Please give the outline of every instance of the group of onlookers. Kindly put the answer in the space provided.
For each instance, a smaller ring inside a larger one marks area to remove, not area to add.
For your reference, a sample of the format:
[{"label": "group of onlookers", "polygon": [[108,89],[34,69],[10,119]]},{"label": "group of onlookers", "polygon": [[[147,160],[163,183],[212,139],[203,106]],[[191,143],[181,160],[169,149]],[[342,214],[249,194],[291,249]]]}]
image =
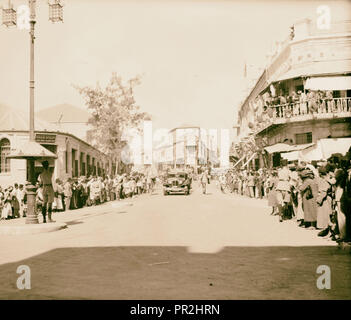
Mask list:
[{"label": "group of onlookers", "polygon": [[261,198],[267,197],[268,191],[267,179],[268,177],[268,171],[263,169],[257,171],[253,171],[243,170],[235,169],[237,170],[230,170],[225,173],[221,174],[218,179],[220,188],[223,192],[229,191],[237,194],[254,198]]},{"label": "group of onlookers", "polygon": [[311,114],[338,113],[347,112],[351,112],[351,97],[338,98],[334,98],[333,91],[309,90],[303,91],[299,89],[296,93],[295,91],[288,95],[283,94],[279,95],[274,93],[267,92],[263,95],[259,95],[252,103],[252,108],[249,110],[253,113],[249,117],[251,120],[248,125],[253,130],[257,130],[261,129],[271,122],[276,118],[288,118],[302,115]]},{"label": "group of onlookers", "polygon": [[315,91],[309,90],[307,93],[300,90],[296,93],[294,90],[291,95],[278,95],[274,97],[267,95],[264,100],[264,106],[267,110],[271,109],[272,116],[274,113],[271,107],[276,108],[277,115],[282,117],[289,116],[295,116],[304,114],[340,112],[346,112],[351,110],[351,99],[334,99],[333,95],[333,91],[320,91],[322,90]]},{"label": "group of onlookers", "polygon": [[351,157],[349,152],[339,163],[321,162],[315,166],[309,163],[302,162],[283,166],[272,170],[247,171],[243,170],[229,171],[218,179],[223,192],[228,191],[254,198],[266,198],[272,209],[271,214],[279,216],[279,221],[295,219],[300,227],[320,230],[319,236],[331,237],[333,240],[351,242],[351,167],[350,163]]},{"label": "group of onlookers", "polygon": [[351,112],[351,97],[334,98],[333,91],[320,91],[307,90],[305,91],[299,90],[296,92],[294,91],[288,95],[282,94],[278,95],[267,92],[262,95],[260,95],[254,100],[250,102],[251,106],[247,111],[248,127],[252,130],[261,130],[272,123],[277,118],[288,118],[306,115],[311,115],[333,113]]},{"label": "group of onlookers", "polygon": [[[115,177],[105,176],[106,177],[94,176],[88,177],[82,176],[78,178],[69,178],[64,181],[56,179],[54,186],[55,196],[52,208],[55,211],[61,211],[72,210],[84,207],[101,204],[108,201],[117,200],[121,200],[127,198],[131,198],[137,195],[148,192],[152,192],[155,181],[155,177],[139,173],[133,173],[129,174],[116,175]],[[37,190],[37,204],[42,203],[41,194],[41,187],[39,186]]]},{"label": "group of onlookers", "polygon": [[[77,209],[85,206],[89,206],[101,204],[107,201],[127,199],[143,193],[151,193],[155,187],[156,177],[151,175],[140,173],[127,174],[117,175],[114,177],[107,176],[103,177],[96,176],[73,178],[68,178],[65,180],[56,179],[53,185],[54,191],[54,200],[52,204],[52,210],[58,212]],[[0,186],[0,218],[5,220],[16,218],[25,217],[27,209],[27,196],[24,184],[15,183],[14,186],[10,186],[3,190]],[[44,200],[43,185],[38,182],[36,193],[36,213],[41,213]]]},{"label": "group of onlookers", "polygon": [[26,208],[27,208],[26,204],[27,200],[25,188],[24,188],[23,184],[18,185],[16,182],[14,186],[10,186],[4,189],[0,185],[0,219],[5,220],[17,218],[26,216]]},{"label": "group of onlookers", "polygon": [[306,164],[288,167],[286,166],[272,173],[269,179],[270,191],[269,196],[269,203],[272,207],[272,214],[277,214],[280,221],[294,217],[299,222],[299,226],[304,228],[321,230],[318,235],[321,236],[331,236],[334,240],[351,241],[351,226],[350,222],[351,214],[351,174],[350,159],[345,158],[340,164],[336,165],[332,163],[325,163],[315,167],[310,164]]}]

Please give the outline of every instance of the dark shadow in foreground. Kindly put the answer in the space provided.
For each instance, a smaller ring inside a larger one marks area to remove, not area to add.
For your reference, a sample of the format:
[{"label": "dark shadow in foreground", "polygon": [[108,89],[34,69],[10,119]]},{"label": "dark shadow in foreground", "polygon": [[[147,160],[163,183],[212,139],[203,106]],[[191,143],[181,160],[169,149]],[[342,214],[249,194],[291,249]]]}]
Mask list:
[{"label": "dark shadow in foreground", "polygon": [[[215,254],[191,253],[184,247],[101,247],[59,248],[25,260],[0,266],[0,299],[170,299],[351,299],[351,253],[336,248],[338,247],[227,247]],[[19,265],[28,265],[31,271],[31,290],[18,290],[16,284],[19,275],[16,271]],[[328,265],[331,271],[331,289],[317,289],[317,280],[321,275],[316,272],[319,265]]]}]

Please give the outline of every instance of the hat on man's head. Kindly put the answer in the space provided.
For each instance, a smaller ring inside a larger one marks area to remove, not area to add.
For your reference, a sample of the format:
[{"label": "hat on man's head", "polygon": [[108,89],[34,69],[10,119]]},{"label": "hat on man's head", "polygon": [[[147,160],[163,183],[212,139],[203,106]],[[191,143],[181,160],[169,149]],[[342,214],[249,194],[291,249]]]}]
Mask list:
[{"label": "hat on man's head", "polygon": [[302,166],[300,163],[298,166],[297,164],[296,170],[299,172],[303,171],[305,168],[305,166]]},{"label": "hat on man's head", "polygon": [[49,166],[49,162],[46,160],[44,161],[42,161],[42,166],[44,167]]},{"label": "hat on man's head", "polygon": [[314,178],[314,174],[312,170],[308,168],[306,168],[300,172],[300,175],[302,179],[310,178],[312,179]]},{"label": "hat on man's head", "polygon": [[334,172],[335,168],[335,165],[332,163],[330,163],[328,162],[325,167],[326,171],[329,172]]},{"label": "hat on man's head", "polygon": [[319,167],[318,170],[319,174],[322,175],[326,175],[327,173],[326,167]]},{"label": "hat on man's head", "polygon": [[299,164],[300,166],[305,167],[306,167],[307,163],[307,161],[300,161]]}]

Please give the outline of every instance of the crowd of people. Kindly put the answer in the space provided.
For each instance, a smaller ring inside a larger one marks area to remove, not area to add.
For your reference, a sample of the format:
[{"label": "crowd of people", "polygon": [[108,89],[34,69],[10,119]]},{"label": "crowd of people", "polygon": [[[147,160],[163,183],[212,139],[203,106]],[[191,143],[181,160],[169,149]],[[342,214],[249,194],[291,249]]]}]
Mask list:
[{"label": "crowd of people", "polygon": [[[289,164],[273,169],[260,169],[256,171],[241,169],[232,169],[223,173],[217,178],[221,191],[225,193],[230,192],[243,196],[268,200],[268,205],[272,207],[271,215],[277,215],[280,222],[293,219],[297,222],[299,227],[320,230],[318,236],[329,237],[336,241],[351,242],[351,147],[349,152],[342,158],[335,162],[327,161],[314,164],[303,162]],[[75,178],[69,178],[64,181],[57,179],[52,185],[52,200],[48,200],[48,193],[43,173],[37,184],[36,199],[36,209],[38,214],[42,213],[45,221],[46,203],[50,202],[49,215],[49,221],[51,221],[51,211],[57,212],[77,209],[86,206],[98,205],[108,201],[127,199],[146,193],[153,193],[157,179],[155,175],[133,172],[135,173],[101,177],[94,176]],[[1,219],[11,219],[25,217],[27,212],[27,194],[24,184],[15,184],[3,190],[0,186],[0,213]],[[206,186],[210,181],[210,173],[206,168],[198,178],[204,194],[206,192]]]},{"label": "crowd of people", "polygon": [[[152,193],[154,189],[156,181],[156,177],[151,175],[134,172],[135,173],[118,175],[114,177],[106,176],[105,177],[93,176],[88,177],[82,176],[78,178],[69,178],[63,181],[57,178],[53,184],[53,199],[50,210],[54,212],[60,212],[77,209],[87,206],[98,205],[108,201],[131,198],[144,193]],[[27,207],[27,195],[25,185],[15,183],[14,186],[10,186],[3,190],[0,186],[0,219],[5,220],[26,217]],[[45,191],[44,193],[45,184],[39,181],[36,186],[36,212],[39,214],[43,212],[43,206],[45,202]]]},{"label": "crowd of people", "polygon": [[249,127],[258,129],[268,123],[272,122],[274,118],[288,118],[301,115],[312,114],[334,113],[351,112],[351,97],[343,98],[334,98],[333,91],[328,91],[316,90],[318,91],[309,90],[303,91],[299,89],[296,93],[294,90],[291,94],[278,94],[267,91],[264,95],[260,95],[252,102],[252,122],[249,123]]},{"label": "crowd of people", "polygon": [[283,166],[270,170],[261,169],[257,171],[233,170],[221,175],[218,180],[222,192],[229,192],[253,198],[266,198],[272,209],[271,215],[278,216],[280,222],[292,219],[296,221],[299,227],[320,231],[317,236],[328,237],[336,241],[351,242],[351,168],[350,163],[351,157],[349,152],[347,156],[343,158],[337,163],[321,162],[314,166],[310,163],[303,162]]},{"label": "crowd of people", "polygon": [[[148,176],[141,173],[133,173],[131,174],[124,174],[113,177],[108,176],[102,177],[93,176],[91,177],[69,178],[63,182],[57,178],[55,182],[55,197],[53,205],[53,209],[59,211],[72,210],[88,206],[97,205],[107,201],[127,199],[143,193],[148,193],[152,192],[155,181],[155,177]],[[38,192],[40,195],[40,187]]]},{"label": "crowd of people", "polygon": [[0,185],[0,218],[1,220],[17,218],[26,216],[26,192],[23,184],[18,185],[16,182],[14,185],[3,189]]},{"label": "crowd of people", "polygon": [[[295,116],[305,114],[341,112],[346,112],[351,110],[351,99],[335,99],[333,96],[333,91],[328,91],[316,90],[318,91],[308,90],[307,92],[299,90],[288,95],[277,95],[273,96],[268,93],[262,97],[264,109],[276,108],[277,116]],[[287,114],[281,114],[283,110]],[[284,107],[281,109],[277,108],[279,107]],[[270,112],[274,115],[273,111]]]}]

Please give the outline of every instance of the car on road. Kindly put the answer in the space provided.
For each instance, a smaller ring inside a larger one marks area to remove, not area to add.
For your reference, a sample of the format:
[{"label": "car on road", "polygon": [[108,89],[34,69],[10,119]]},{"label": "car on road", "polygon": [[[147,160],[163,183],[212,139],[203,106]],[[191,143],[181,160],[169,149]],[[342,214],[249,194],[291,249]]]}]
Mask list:
[{"label": "car on road", "polygon": [[189,176],[187,172],[183,171],[171,171],[166,174],[166,175],[164,179],[163,187],[163,191],[164,195],[175,194],[182,194],[189,195],[190,193],[191,185],[191,181]]}]

